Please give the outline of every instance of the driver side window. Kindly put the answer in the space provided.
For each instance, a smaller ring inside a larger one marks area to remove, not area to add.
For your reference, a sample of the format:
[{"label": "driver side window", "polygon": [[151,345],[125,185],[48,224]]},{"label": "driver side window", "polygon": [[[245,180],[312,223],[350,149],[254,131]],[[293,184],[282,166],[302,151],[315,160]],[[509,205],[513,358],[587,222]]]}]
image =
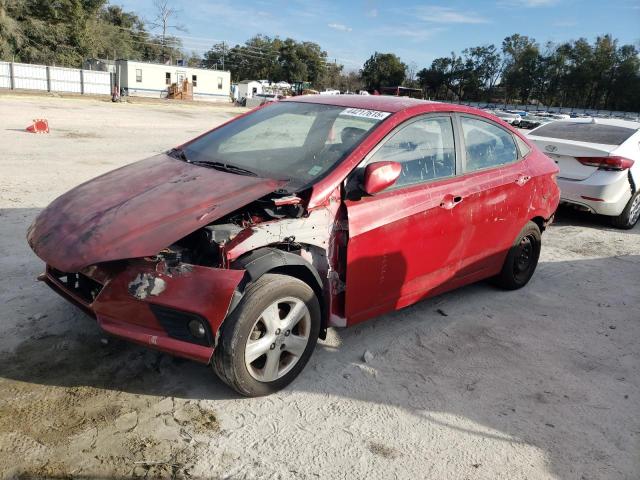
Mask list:
[{"label": "driver side window", "polygon": [[452,122],[450,117],[429,117],[412,122],[394,133],[369,160],[368,164],[380,161],[393,161],[401,164],[402,170],[398,179],[390,189],[408,186],[455,175],[455,148]]}]

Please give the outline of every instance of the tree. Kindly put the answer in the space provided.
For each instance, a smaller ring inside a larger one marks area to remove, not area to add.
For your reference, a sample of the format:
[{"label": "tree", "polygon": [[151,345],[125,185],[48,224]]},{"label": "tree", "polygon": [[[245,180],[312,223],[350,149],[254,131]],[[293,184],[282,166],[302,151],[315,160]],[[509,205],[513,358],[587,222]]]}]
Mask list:
[{"label": "tree", "polygon": [[[142,20],[133,13],[124,11],[121,7],[107,4],[106,0],[58,0],[54,2],[42,0],[0,0],[0,58],[26,62],[78,66],[88,57],[105,58],[123,58],[156,61],[162,54],[162,43],[160,39],[149,35]],[[180,53],[180,40],[165,36],[165,51],[174,56]]]},{"label": "tree", "polygon": [[364,89],[364,85],[358,71],[351,71],[346,74],[342,73],[339,79],[339,84],[334,88],[338,88],[342,91],[356,92]]},{"label": "tree", "polygon": [[420,86],[428,98],[441,98],[441,93],[445,83],[445,73],[432,67],[428,69],[424,68],[417,72],[417,80]]},{"label": "tree", "polygon": [[273,39],[267,36],[257,35],[246,41],[244,45],[236,45],[230,48],[224,43],[214,44],[211,49],[204,54],[204,65],[210,68],[225,68],[231,72],[232,79],[239,81],[247,79],[271,79],[279,77],[278,48],[281,42],[277,39]]},{"label": "tree", "polygon": [[523,103],[527,103],[538,86],[540,80],[542,67],[541,58],[538,45],[534,39],[518,34],[514,34],[509,37],[505,38],[502,44],[502,51],[506,58],[506,63],[502,78],[503,83],[505,84],[507,100],[516,95]]},{"label": "tree", "polygon": [[87,29],[94,34],[87,37],[87,55],[96,58],[136,58],[144,45],[150,41],[148,33],[144,30],[144,22],[133,13],[124,11],[120,6],[108,5],[99,11],[97,15],[89,19]]},{"label": "tree", "polygon": [[468,68],[462,58],[453,53],[448,57],[441,57],[434,59],[429,70],[422,73],[421,77],[426,81],[436,82],[435,95],[440,96],[444,99],[462,100],[466,85],[469,75]]},{"label": "tree", "polygon": [[405,79],[407,66],[394,53],[383,53],[375,52],[364,64],[360,74],[363,81],[367,88],[371,90],[378,90],[382,87],[389,86],[401,86]]},{"label": "tree", "polygon": [[208,68],[223,68],[225,58],[228,53],[228,48],[225,44],[221,42],[213,45],[203,56],[203,64]]},{"label": "tree", "polygon": [[546,46],[546,50],[541,61],[542,75],[542,79],[540,99],[545,105],[551,105],[558,104],[561,106],[566,103],[566,93],[562,87],[562,83],[566,77],[568,69],[568,56],[571,49],[571,43],[566,43],[558,45],[548,42]]},{"label": "tree", "polygon": [[501,52],[493,45],[465,48],[460,57],[453,51],[450,56],[433,59],[430,67],[421,69],[417,74],[418,83],[428,97],[439,99],[456,100],[492,100],[498,88],[505,93],[505,102],[516,98],[522,102],[537,101],[550,106],[570,106],[588,108],[637,110],[640,102],[640,60],[637,47],[630,45],[619,46],[617,41],[610,35],[599,36],[593,44],[584,39],[557,44],[548,42],[543,53],[535,40],[517,33],[504,39]]},{"label": "tree", "polygon": [[14,1],[12,8],[17,22],[16,34],[21,40],[20,45],[16,45],[14,52],[16,59],[42,63],[56,63],[66,65],[79,65],[88,52],[89,41],[93,36],[93,32],[89,30],[90,20],[96,16],[105,3],[105,0],[61,0],[54,2],[44,0]]},{"label": "tree", "polygon": [[24,40],[22,35],[20,23],[16,18],[23,15],[26,9],[25,2],[19,2],[7,0],[0,0],[0,58],[12,59],[18,49],[22,47]]},{"label": "tree", "polygon": [[266,79],[274,81],[285,81],[289,82],[308,81],[318,85],[326,80],[327,62],[327,55],[318,44],[311,42],[299,42],[290,38],[283,40],[262,35],[256,35],[243,44],[229,48],[223,43],[215,44],[204,54],[204,64],[211,68],[222,68],[222,64],[231,71],[232,78],[237,81],[248,79]]},{"label": "tree", "polygon": [[405,77],[405,85],[412,88],[419,88],[419,83],[417,79],[417,75],[418,67],[417,62],[412,61],[406,66]]},{"label": "tree", "polygon": [[324,69],[324,72],[320,79],[316,82],[316,86],[321,90],[329,88],[336,88],[342,90],[348,90],[348,88],[344,88],[341,86],[343,74],[343,65],[335,63],[327,63]]},{"label": "tree", "polygon": [[502,72],[502,59],[495,45],[491,45],[474,47],[463,50],[465,69],[468,76],[467,83],[465,87],[465,98],[470,99],[479,100],[484,97],[489,101],[492,91]]},{"label": "tree", "polygon": [[173,22],[179,11],[173,7],[171,7],[168,0],[154,0],[154,7],[156,12],[154,20],[149,24],[153,28],[158,28],[161,30],[160,39],[162,49],[161,52],[161,58],[163,63],[166,63],[168,56],[167,46],[171,44],[174,39],[166,35],[171,30],[175,30],[185,32],[186,28],[179,24]]},{"label": "tree", "polygon": [[606,99],[605,108],[626,111],[640,111],[640,53],[636,47],[632,45],[625,45],[617,49],[615,60],[616,60],[616,68],[612,80],[609,93]]}]

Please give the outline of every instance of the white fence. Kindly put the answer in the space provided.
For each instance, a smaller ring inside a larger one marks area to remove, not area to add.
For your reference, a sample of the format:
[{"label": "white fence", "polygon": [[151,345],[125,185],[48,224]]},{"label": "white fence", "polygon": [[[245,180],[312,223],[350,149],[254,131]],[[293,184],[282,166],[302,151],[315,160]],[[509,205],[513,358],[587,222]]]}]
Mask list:
[{"label": "white fence", "polygon": [[108,72],[29,64],[0,61],[0,88],[34,90],[53,92],[64,92],[82,94],[98,94],[111,95],[111,74]]}]

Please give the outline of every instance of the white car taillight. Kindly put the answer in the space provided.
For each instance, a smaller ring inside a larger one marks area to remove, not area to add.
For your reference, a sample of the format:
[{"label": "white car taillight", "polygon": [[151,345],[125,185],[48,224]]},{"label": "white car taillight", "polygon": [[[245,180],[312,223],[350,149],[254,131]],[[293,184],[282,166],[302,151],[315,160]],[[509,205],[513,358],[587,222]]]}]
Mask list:
[{"label": "white car taillight", "polygon": [[616,156],[612,156],[608,157],[575,157],[582,164],[588,166],[597,167],[604,170],[617,170],[619,171],[629,169],[634,164],[633,160],[624,157]]}]

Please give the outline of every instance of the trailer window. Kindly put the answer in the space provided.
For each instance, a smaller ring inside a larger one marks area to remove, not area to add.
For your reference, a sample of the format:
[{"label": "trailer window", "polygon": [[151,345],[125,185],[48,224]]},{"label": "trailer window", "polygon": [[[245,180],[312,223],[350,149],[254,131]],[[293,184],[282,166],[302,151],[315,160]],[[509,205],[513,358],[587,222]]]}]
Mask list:
[{"label": "trailer window", "polygon": [[141,83],[142,81],[142,69],[136,69],[136,81],[137,83]]},{"label": "trailer window", "polygon": [[221,77],[217,77],[218,84],[218,88],[220,91],[223,87],[223,78]]},{"label": "trailer window", "polygon": [[167,85],[171,85],[171,74],[170,72],[166,72],[165,75],[165,84]]},{"label": "trailer window", "polygon": [[197,75],[192,75],[192,81],[193,87],[196,87],[197,85]]}]

